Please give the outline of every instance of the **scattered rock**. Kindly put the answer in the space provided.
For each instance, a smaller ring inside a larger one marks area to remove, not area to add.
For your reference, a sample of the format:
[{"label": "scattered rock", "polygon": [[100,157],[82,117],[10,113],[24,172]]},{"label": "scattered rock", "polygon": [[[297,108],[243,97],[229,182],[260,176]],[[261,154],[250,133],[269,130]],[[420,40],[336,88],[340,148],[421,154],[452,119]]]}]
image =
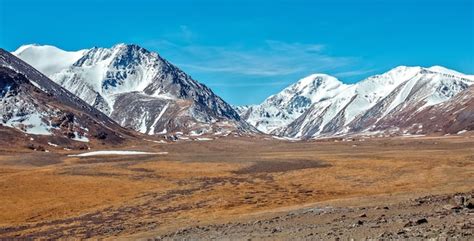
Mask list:
[{"label": "scattered rock", "polygon": [[397,235],[405,234],[407,232],[405,230],[401,230],[397,232]]},{"label": "scattered rock", "polygon": [[428,220],[426,218],[423,218],[419,219],[415,221],[410,221],[406,223],[405,223],[404,227],[409,227],[417,225],[419,225],[423,224],[428,223]]},{"label": "scattered rock", "polygon": [[472,229],[474,228],[474,225],[471,224],[467,222],[463,222],[465,223],[458,224],[459,228],[462,229],[469,229],[467,230]]},{"label": "scattered rock", "polygon": [[94,137],[100,140],[106,139],[107,137],[107,133],[102,131],[99,131],[98,133],[94,135]]},{"label": "scattered rock", "polygon": [[38,151],[40,151],[45,152],[46,150],[43,146],[39,145],[37,145],[29,143],[26,147],[31,150]]},{"label": "scattered rock", "polygon": [[420,218],[422,219],[418,219],[415,223],[418,225],[426,223],[428,223],[428,220],[425,218]]},{"label": "scattered rock", "polygon": [[470,201],[464,206],[469,209],[474,209],[474,205],[473,201]]},{"label": "scattered rock", "polygon": [[461,209],[461,208],[460,206],[448,204],[449,205],[444,205],[443,208],[447,210],[452,210]]},{"label": "scattered rock", "polygon": [[455,196],[454,199],[455,204],[458,206],[462,206],[464,205],[465,197],[463,196]]}]

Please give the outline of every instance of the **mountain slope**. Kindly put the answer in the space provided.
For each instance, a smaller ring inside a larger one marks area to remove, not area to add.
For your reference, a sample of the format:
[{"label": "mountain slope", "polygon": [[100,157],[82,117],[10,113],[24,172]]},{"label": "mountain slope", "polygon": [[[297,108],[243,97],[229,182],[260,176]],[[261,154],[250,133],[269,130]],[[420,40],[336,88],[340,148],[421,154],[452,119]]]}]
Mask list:
[{"label": "mountain slope", "polygon": [[[195,81],[188,75],[158,55],[136,45],[118,44],[109,49],[105,48],[94,48],[87,50],[75,52],[69,52],[69,57],[74,54],[81,53],[71,64],[59,70],[49,73],[50,78],[101,111],[109,116],[123,126],[131,128],[143,133],[152,134],[172,132],[191,132],[195,133],[218,132],[225,130],[252,130],[251,126],[242,121],[233,108],[212,92],[208,87]],[[17,56],[34,65],[57,53],[57,50],[46,53],[37,49],[45,47],[29,45],[14,52]],[[38,64],[38,70],[43,71],[43,66]]]},{"label": "mountain slope", "polygon": [[[369,131],[384,131],[388,130],[392,133],[405,134],[427,134],[431,133],[450,134],[455,134],[464,131],[474,131],[474,85],[463,90],[451,98],[433,105],[425,105],[424,109],[416,105],[399,108],[395,111],[393,111],[383,118],[371,125]],[[422,105],[422,101],[419,105]]]},{"label": "mountain slope", "polygon": [[264,102],[259,105],[238,108],[239,113],[244,120],[253,125],[262,132],[269,133],[279,128],[286,126],[302,114],[314,103],[323,101],[329,99],[345,90],[348,86],[331,76],[323,74],[313,74],[302,79],[286,88],[279,93],[268,98]]},{"label": "mountain slope", "polygon": [[30,134],[41,135],[56,136],[78,141],[87,142],[91,139],[97,139],[114,143],[121,142],[125,136],[130,136],[134,135],[121,127],[109,118],[57,84],[52,81],[35,69],[16,57],[0,48],[0,123],[5,126],[14,128]]},{"label": "mountain slope", "polygon": [[380,75],[373,76],[349,87],[343,92],[329,99],[315,103],[301,116],[285,127],[276,130],[272,133],[284,136],[300,138],[305,138],[371,131],[399,130],[406,120],[406,114],[418,112],[426,108],[449,100],[467,88],[474,83],[472,77],[465,75],[437,66],[429,68],[400,66]]}]

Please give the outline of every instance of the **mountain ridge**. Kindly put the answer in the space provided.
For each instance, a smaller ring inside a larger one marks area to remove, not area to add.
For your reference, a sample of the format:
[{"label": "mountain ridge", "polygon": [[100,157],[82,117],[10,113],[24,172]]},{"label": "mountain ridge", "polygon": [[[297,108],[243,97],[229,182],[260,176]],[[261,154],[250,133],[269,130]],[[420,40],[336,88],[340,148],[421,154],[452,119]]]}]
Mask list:
[{"label": "mountain ridge", "polygon": [[[323,73],[315,73],[301,79],[277,93],[266,98],[261,104],[245,106],[232,106],[216,95],[206,86],[200,83],[156,53],[147,50],[137,45],[119,43],[110,48],[94,48],[75,51],[64,51],[53,46],[27,45],[21,47],[13,53],[43,68],[53,80],[110,117],[121,125],[149,135],[182,132],[195,135],[207,133],[228,133],[235,131],[258,133],[258,131],[269,134],[292,138],[311,138],[372,131],[395,131],[389,125],[401,125],[408,112],[418,112],[424,109],[450,100],[474,83],[474,76],[465,74],[437,65],[429,67],[413,66],[397,66],[384,73],[371,76],[352,84],[346,84],[334,77]],[[56,55],[63,63],[54,65],[58,60],[45,65],[41,60]]]},{"label": "mountain ridge", "polygon": [[[382,74],[374,75],[356,83],[347,85],[337,91],[333,97],[316,101],[302,113],[289,123],[284,123],[267,133],[280,136],[294,138],[310,138],[361,132],[371,130],[369,123],[379,122],[380,126],[384,126],[381,121],[387,114],[395,115],[396,111],[400,112],[407,111],[403,105],[408,104],[415,106],[412,111],[435,105],[447,101],[467,88],[474,83],[474,76],[466,75],[440,66],[424,67],[416,66],[412,67],[404,66],[398,66]],[[266,106],[271,96],[261,104],[253,106],[242,111],[243,118],[247,120],[252,118],[252,111],[258,110],[262,113],[266,113],[266,109],[279,108],[277,103],[270,107]],[[300,80],[279,92],[276,96],[284,94],[295,85],[303,81]],[[263,116],[263,121],[272,116]],[[381,127],[373,128],[381,132]],[[256,123],[251,120],[251,124]],[[271,120],[275,123],[279,122]]]},{"label": "mountain ridge", "polygon": [[[135,44],[125,44],[121,43],[109,48],[93,48],[81,51],[82,56],[64,68],[49,75],[53,80],[112,118],[123,126],[145,133],[191,132],[204,133],[237,131],[250,132],[254,129],[245,122],[241,121],[239,116],[231,106],[214,93],[206,86],[196,81],[190,76],[163,58],[159,54],[145,49]],[[45,54],[38,51],[39,46],[30,46],[26,48],[20,47],[21,51],[14,51],[18,56],[28,62],[35,63],[52,53]],[[36,60],[28,59],[27,52],[33,52]]]},{"label": "mountain ridge", "polygon": [[89,105],[79,98],[52,81],[40,72],[8,52],[0,48],[0,84],[1,90],[0,94],[2,105],[0,106],[1,120],[2,125],[13,128],[29,134],[62,137],[65,142],[71,140],[83,142],[89,142],[89,139],[95,139],[105,141],[111,143],[118,143],[123,141],[126,136],[130,137],[134,135],[127,130],[121,127],[112,120],[102,113]]}]

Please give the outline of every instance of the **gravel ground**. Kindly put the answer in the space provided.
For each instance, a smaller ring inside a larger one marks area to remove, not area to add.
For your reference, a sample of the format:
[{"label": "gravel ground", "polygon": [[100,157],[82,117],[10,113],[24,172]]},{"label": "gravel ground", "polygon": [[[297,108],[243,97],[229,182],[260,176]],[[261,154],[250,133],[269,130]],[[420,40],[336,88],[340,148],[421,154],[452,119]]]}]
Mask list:
[{"label": "gravel ground", "polygon": [[472,240],[474,228],[474,192],[445,195],[429,196],[404,201],[384,206],[346,207],[313,207],[279,214],[271,217],[257,218],[243,222],[228,223],[205,226],[196,226],[178,230],[178,231],[154,237],[155,240],[207,240],[211,239],[220,240],[314,240],[328,239],[335,240],[340,239],[345,240],[352,239],[441,239]]}]

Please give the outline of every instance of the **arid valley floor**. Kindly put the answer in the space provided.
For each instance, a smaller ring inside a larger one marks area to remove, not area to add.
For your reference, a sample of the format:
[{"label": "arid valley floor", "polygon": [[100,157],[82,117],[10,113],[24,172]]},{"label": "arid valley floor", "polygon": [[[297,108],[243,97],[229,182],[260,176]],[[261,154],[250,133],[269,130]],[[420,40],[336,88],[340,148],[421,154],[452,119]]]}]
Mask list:
[{"label": "arid valley floor", "polygon": [[[173,239],[284,239],[384,238],[410,238],[455,237],[468,240],[473,238],[474,213],[472,207],[474,184],[474,134],[465,133],[457,136],[372,138],[347,140],[337,139],[293,142],[268,138],[227,137],[206,141],[185,141],[164,143],[145,141],[115,147],[114,150],[134,150],[169,153],[164,155],[106,156],[78,157],[67,156],[81,152],[47,146],[49,153],[19,148],[15,149],[2,147],[0,153],[0,238],[74,238]],[[98,144],[92,150],[102,150]]]}]

